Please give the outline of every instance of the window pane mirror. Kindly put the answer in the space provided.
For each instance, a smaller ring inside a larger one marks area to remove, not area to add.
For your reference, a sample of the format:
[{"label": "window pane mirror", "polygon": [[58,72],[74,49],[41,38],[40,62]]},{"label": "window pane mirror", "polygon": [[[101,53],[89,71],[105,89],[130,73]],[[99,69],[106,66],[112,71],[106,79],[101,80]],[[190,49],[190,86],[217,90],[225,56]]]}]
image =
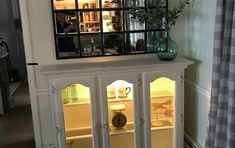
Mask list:
[{"label": "window pane mirror", "polygon": [[[56,55],[57,59],[76,58],[106,56],[128,55],[133,54],[142,54],[155,52],[157,38],[162,38],[158,35],[164,35],[165,29],[162,27],[145,20],[141,22],[137,19],[133,19],[130,10],[133,9],[133,0],[51,0],[52,8],[52,14],[54,27],[55,47]],[[151,3],[155,2],[152,0],[136,0],[139,4],[139,9],[146,11],[152,10]],[[167,2],[163,7],[167,8]]]}]

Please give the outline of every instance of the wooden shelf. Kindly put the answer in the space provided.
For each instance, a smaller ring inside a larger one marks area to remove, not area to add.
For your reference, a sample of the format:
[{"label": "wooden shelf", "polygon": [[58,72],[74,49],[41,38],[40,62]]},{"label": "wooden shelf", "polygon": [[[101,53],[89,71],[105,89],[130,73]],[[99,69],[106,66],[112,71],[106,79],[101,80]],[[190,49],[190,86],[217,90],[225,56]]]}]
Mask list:
[{"label": "wooden shelf", "polygon": [[119,99],[113,98],[115,99],[108,99],[108,102],[122,102],[133,101],[133,99],[131,98],[117,98]]},{"label": "wooden shelf", "polygon": [[162,125],[160,126],[153,126],[152,124],[151,130],[153,131],[167,129],[174,129],[174,124],[168,119],[163,119],[158,121],[162,123]]},{"label": "wooden shelf", "polygon": [[151,99],[165,97],[174,97],[173,93],[167,90],[163,90],[165,91],[155,91],[150,93],[150,95]]},{"label": "wooden shelf", "polygon": [[85,105],[90,104],[90,101],[86,101],[88,102],[82,102],[70,103],[64,104],[63,103],[64,107],[72,106]]},{"label": "wooden shelf", "polygon": [[[110,130],[109,134],[111,135],[109,136],[113,136],[129,134],[134,134],[134,131],[133,126],[134,128],[133,122],[128,122],[127,125],[127,129],[125,130],[121,130],[111,131],[112,126],[111,125],[109,126]],[[172,129],[173,131],[174,127],[174,126],[171,121],[170,121],[166,119],[164,119],[163,121],[162,119],[163,125],[164,126],[161,126],[151,127],[151,131],[168,130]],[[66,141],[81,139],[92,138],[92,135],[90,134],[86,134],[84,135],[74,136],[66,137]],[[90,130],[91,132],[91,127],[85,127],[83,128],[76,128],[66,129],[66,132],[70,132],[80,130]],[[132,128],[128,129],[128,127],[129,126]]]},{"label": "wooden shelf", "polygon": [[91,134],[89,135],[76,136],[66,137],[66,141],[75,140],[79,139],[83,139],[92,138],[92,135]]}]

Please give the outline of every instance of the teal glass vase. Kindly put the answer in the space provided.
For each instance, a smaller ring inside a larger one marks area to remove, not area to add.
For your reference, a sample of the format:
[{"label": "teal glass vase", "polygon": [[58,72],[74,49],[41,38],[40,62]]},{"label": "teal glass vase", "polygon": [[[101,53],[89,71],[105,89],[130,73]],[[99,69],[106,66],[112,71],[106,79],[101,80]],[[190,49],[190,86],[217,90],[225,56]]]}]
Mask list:
[{"label": "teal glass vase", "polygon": [[177,45],[169,36],[168,34],[158,45],[156,53],[158,58],[162,61],[171,61],[173,60],[177,57],[178,47]]}]

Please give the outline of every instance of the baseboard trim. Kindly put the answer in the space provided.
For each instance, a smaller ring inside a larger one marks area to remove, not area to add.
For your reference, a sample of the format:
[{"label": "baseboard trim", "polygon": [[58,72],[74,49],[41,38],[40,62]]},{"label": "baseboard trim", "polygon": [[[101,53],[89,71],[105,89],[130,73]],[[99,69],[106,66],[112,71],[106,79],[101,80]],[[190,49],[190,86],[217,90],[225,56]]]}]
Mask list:
[{"label": "baseboard trim", "polygon": [[202,148],[202,146],[195,141],[194,142],[193,138],[190,137],[187,133],[188,132],[184,132],[184,138],[185,142],[186,142],[193,148]]}]

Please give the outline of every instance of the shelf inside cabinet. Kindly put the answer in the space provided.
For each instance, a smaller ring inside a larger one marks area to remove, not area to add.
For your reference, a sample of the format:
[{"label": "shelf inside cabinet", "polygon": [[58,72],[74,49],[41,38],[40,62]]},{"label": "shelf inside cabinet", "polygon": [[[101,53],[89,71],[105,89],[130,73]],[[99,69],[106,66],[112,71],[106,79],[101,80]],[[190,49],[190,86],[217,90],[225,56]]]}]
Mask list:
[{"label": "shelf inside cabinet", "polygon": [[169,129],[173,129],[174,128],[174,124],[172,123],[173,122],[168,119],[162,119],[158,121],[161,123],[161,126],[154,126],[153,124],[151,130],[156,130]]},{"label": "shelf inside cabinet", "polygon": [[70,102],[62,105],[64,105],[64,107],[69,106],[74,106],[81,105],[85,105],[90,104],[90,100],[89,102],[90,98],[89,98],[83,97],[85,98],[78,98],[76,102]]},{"label": "shelf inside cabinet", "polygon": [[89,135],[76,136],[66,137],[66,141],[74,140],[81,139],[92,138],[92,135],[91,134]]},{"label": "shelf inside cabinet", "polygon": [[150,96],[153,100],[155,98],[168,97],[173,97],[174,96],[173,93],[167,90],[162,90],[164,91],[154,91],[150,93]]},{"label": "shelf inside cabinet", "polygon": [[83,105],[90,104],[90,102],[88,101],[86,102],[82,102],[70,103],[64,104],[64,107],[71,106]]},{"label": "shelf inside cabinet", "polygon": [[[66,132],[68,136],[66,138],[67,141],[79,139],[92,138],[91,131],[91,127],[85,127],[83,128],[74,128],[66,129]],[[129,122],[128,124],[127,122],[126,129],[124,130],[112,130],[112,125],[109,126],[110,134],[110,136],[117,136],[127,134],[134,134],[134,126],[133,122]],[[152,127],[151,130],[154,131],[163,130],[174,129],[174,127],[171,121],[167,119],[163,119],[165,120],[159,120],[164,124],[161,126]],[[79,136],[75,136],[78,132],[80,132],[80,134]],[[81,135],[82,134],[84,135]]]},{"label": "shelf inside cabinet", "polygon": [[115,98],[113,99],[108,99],[108,102],[122,102],[133,101],[133,99],[131,98]]},{"label": "shelf inside cabinet", "polygon": [[[63,103],[64,107],[73,106],[83,105],[90,104],[90,101],[85,101],[81,102],[72,102],[64,104]],[[120,98],[118,99],[108,99],[108,102],[122,102],[133,101],[133,99],[129,98]]]},{"label": "shelf inside cabinet", "polygon": [[[84,127],[82,128],[70,128],[66,129],[66,139],[67,141],[79,139],[91,138],[92,137],[91,132],[92,134],[91,127]],[[75,136],[78,135],[80,136]]]}]

